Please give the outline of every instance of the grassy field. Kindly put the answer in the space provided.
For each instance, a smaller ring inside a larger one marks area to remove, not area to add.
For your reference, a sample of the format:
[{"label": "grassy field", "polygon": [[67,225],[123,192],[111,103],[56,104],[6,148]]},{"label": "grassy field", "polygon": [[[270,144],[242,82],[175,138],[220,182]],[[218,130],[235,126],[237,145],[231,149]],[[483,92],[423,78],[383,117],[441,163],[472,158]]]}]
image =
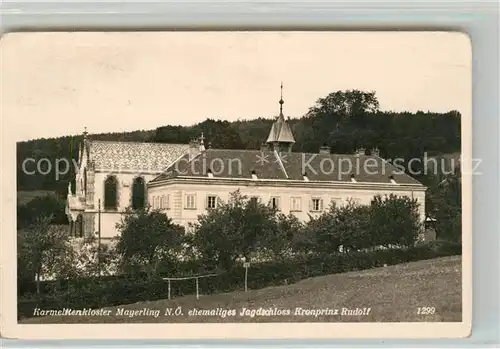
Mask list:
[{"label": "grassy field", "polygon": [[[49,316],[26,319],[21,323],[141,323],[164,322],[345,322],[372,322],[461,321],[462,294],[461,289],[461,258],[457,256],[415,262],[368,270],[305,279],[295,284],[240,292],[201,296],[198,301],[194,295],[151,302],[143,302],[117,307],[104,308],[110,312],[108,316]],[[252,311],[260,308],[269,309],[278,309],[282,312],[290,311],[290,315],[276,314],[266,316],[252,315]],[[344,308],[353,310],[357,308],[364,311],[366,315],[341,315]],[[219,307],[219,313],[206,315],[193,315],[193,309],[204,309],[216,312]],[[235,316],[221,316],[220,309],[232,310],[236,312]],[[338,314],[319,314],[320,309],[338,309]],[[429,314],[418,314],[419,307],[430,307]],[[305,311],[296,313],[296,308],[316,310],[316,314]],[[183,315],[175,316],[174,310],[179,308]],[[172,309],[172,315],[165,315],[167,309]],[[249,312],[245,315],[240,315],[245,308]]]}]

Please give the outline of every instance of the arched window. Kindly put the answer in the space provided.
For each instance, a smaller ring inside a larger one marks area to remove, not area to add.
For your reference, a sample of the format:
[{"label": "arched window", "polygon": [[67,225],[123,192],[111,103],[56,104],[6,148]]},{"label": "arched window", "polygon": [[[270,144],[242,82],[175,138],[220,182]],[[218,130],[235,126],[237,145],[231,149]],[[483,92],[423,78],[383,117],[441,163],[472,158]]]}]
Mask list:
[{"label": "arched window", "polygon": [[83,217],[80,213],[77,217],[76,224],[76,237],[83,237],[84,233]]},{"label": "arched window", "polygon": [[105,185],[104,202],[104,208],[107,209],[117,209],[117,180],[115,176],[110,176],[105,180],[104,187]]},{"label": "arched window", "polygon": [[133,181],[132,190],[132,207],[134,210],[143,209],[145,205],[146,198],[145,193],[145,182],[143,178],[142,177],[138,177]]}]

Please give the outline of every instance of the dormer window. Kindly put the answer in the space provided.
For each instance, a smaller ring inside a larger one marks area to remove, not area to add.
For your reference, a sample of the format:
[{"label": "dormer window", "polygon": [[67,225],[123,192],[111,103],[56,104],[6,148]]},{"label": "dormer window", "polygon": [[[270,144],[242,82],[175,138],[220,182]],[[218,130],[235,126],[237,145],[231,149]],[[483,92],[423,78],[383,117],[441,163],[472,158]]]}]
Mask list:
[{"label": "dormer window", "polygon": [[350,176],[351,182],[356,183],[358,182],[356,180],[354,174],[350,174],[352,175]]},{"label": "dormer window", "polygon": [[397,182],[395,180],[393,175],[391,175],[390,174],[389,179],[392,185],[393,184],[397,184]]},{"label": "dormer window", "polygon": [[305,181],[309,181],[309,179],[306,172],[304,172],[303,175],[303,180]]},{"label": "dormer window", "polygon": [[211,169],[208,169],[207,174],[207,175],[209,178],[213,178],[213,174]]},{"label": "dormer window", "polygon": [[258,179],[257,175],[255,170],[252,170],[251,173],[252,180],[253,179],[255,180]]}]

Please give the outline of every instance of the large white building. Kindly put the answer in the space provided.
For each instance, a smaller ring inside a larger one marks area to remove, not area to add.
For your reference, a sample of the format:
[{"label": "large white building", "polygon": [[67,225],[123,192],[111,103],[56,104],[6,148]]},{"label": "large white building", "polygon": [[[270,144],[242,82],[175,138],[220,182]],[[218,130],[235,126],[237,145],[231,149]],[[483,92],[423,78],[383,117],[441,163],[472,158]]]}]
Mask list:
[{"label": "large white building", "polygon": [[375,195],[394,194],[413,198],[419,201],[421,220],[425,218],[425,187],[413,178],[399,171],[373,151],[367,156],[362,148],[354,154],[331,154],[329,147],[323,147],[316,153],[299,153],[291,151],[295,141],[291,129],[282,112],[283,100],[280,99],[280,115],[274,121],[267,140],[261,150],[238,150],[205,148],[203,135],[187,144],[170,144],[96,141],[88,138],[86,133],[80,149],[75,193],[68,187],[67,209],[72,235],[81,237],[93,235],[100,225],[102,239],[111,238],[118,234],[116,226],[127,206],[136,209],[149,205],[161,209],[176,223],[187,227],[188,223],[196,221],[198,216],[228,199],[231,193],[239,189],[243,195],[257,198],[286,214],[291,213],[305,221],[327,209],[332,200],[341,205],[350,199],[367,205]]}]

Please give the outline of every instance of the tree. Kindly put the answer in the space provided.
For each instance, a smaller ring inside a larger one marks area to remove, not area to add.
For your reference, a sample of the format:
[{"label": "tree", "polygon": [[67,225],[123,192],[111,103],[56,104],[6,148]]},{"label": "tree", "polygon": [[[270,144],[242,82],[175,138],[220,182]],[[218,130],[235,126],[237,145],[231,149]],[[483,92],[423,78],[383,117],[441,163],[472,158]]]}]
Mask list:
[{"label": "tree", "polygon": [[192,128],[193,137],[199,137],[202,131],[207,142],[206,147],[209,141],[212,148],[227,149],[244,149],[245,147],[241,139],[237,129],[233,124],[227,121],[215,120],[209,118]]},{"label": "tree", "polygon": [[245,257],[248,261],[256,253],[262,252],[266,247],[267,239],[276,232],[275,211],[266,205],[262,204],[255,198],[249,198],[240,194],[239,190],[232,193],[228,203],[220,202],[218,207],[200,216],[197,222],[193,226],[194,233],[193,240],[194,247],[205,264],[214,268],[220,268],[227,270],[233,267],[240,256]]},{"label": "tree", "polygon": [[74,272],[72,264],[73,256],[68,234],[64,231],[53,226],[51,226],[52,216],[40,216],[25,230],[18,231],[18,260],[19,266],[18,270],[20,279],[31,280],[35,279],[37,288],[37,293],[40,293],[40,280],[42,276],[53,277],[65,277],[72,276]]},{"label": "tree", "polygon": [[370,205],[360,205],[349,199],[346,204],[341,206],[332,203],[329,210],[316,217],[312,217],[306,226],[301,243],[302,250],[307,253],[332,254],[330,253],[357,251],[374,247],[383,246],[389,247],[394,246],[412,246],[421,232],[422,228],[418,211],[417,201],[406,197],[398,197],[392,194],[385,197],[375,196]]},{"label": "tree", "polygon": [[330,205],[329,210],[323,213],[318,217],[312,218],[308,224],[307,229],[311,238],[309,239],[315,242],[312,245],[315,252],[328,254],[342,251],[347,252],[351,250],[357,250],[371,246],[373,242],[370,238],[369,223],[369,213],[367,207],[358,205],[353,200],[349,200],[344,206],[337,206],[334,202]]},{"label": "tree", "polygon": [[103,244],[99,247],[97,239],[95,237],[91,237],[78,242],[78,243],[74,248],[74,263],[76,271],[80,277],[92,277],[109,275],[113,275],[117,273],[120,262],[119,255],[116,251],[114,244]]},{"label": "tree", "polygon": [[375,92],[365,92],[358,90],[335,91],[323,98],[319,98],[314,106],[310,109],[309,114],[336,115],[338,116],[338,121],[351,118],[361,120],[362,116],[368,113],[374,113],[379,111],[379,102],[375,95]]},{"label": "tree", "polygon": [[167,262],[177,259],[182,246],[185,231],[183,227],[173,223],[169,217],[159,210],[152,210],[149,206],[142,209],[134,210],[127,208],[116,228],[121,232],[118,240],[116,248],[121,257],[122,263],[122,269],[127,273],[133,274],[144,272],[150,280],[157,275],[157,271],[161,262]]},{"label": "tree", "polygon": [[438,180],[438,176],[432,176],[429,181],[426,199],[426,211],[427,216],[435,220],[435,225],[437,238],[457,242],[461,242],[462,230],[461,222],[462,216],[461,196],[462,190],[460,169],[456,168],[452,173],[446,174],[442,180]]}]

